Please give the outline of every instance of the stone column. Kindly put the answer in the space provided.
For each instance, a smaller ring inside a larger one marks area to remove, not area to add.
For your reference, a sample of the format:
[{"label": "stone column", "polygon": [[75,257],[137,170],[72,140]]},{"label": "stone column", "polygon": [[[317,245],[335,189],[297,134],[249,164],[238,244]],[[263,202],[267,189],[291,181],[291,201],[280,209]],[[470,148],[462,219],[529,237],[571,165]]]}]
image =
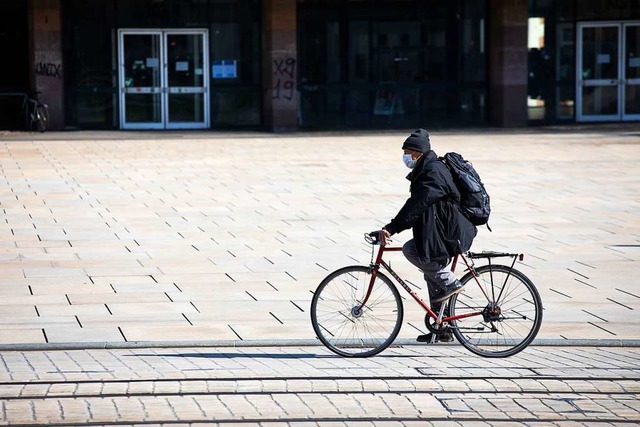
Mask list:
[{"label": "stone column", "polygon": [[269,129],[276,132],[291,131],[297,129],[298,97],[297,83],[296,8],[296,0],[263,0],[263,35],[262,39],[263,77],[263,124]]},{"label": "stone column", "polygon": [[528,121],[527,116],[528,36],[528,0],[489,0],[489,30],[488,34],[489,70],[489,121],[492,126],[509,127],[526,126]]},{"label": "stone column", "polygon": [[49,105],[50,129],[62,129],[64,125],[64,101],[63,97],[64,89],[61,40],[62,34],[61,11],[60,0],[29,0],[30,40],[30,62],[33,75],[32,88],[36,91],[40,92],[39,96],[41,101]]}]

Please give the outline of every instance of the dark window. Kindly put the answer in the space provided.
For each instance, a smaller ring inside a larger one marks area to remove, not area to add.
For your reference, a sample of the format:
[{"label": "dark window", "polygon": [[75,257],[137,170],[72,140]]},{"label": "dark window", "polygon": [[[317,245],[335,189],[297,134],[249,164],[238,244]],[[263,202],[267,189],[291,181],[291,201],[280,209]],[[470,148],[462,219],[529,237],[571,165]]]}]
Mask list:
[{"label": "dark window", "polygon": [[306,1],[298,1],[298,41],[301,125],[312,127],[338,126],[389,127],[403,127],[420,125],[433,126],[471,123],[484,124],[484,102],[486,83],[484,40],[485,1],[472,0],[455,2],[398,0],[394,1]]},{"label": "dark window", "polygon": [[571,0],[542,0],[529,3],[528,36],[528,117],[531,122],[551,122],[575,119],[575,113],[575,7],[578,2]]},{"label": "dark window", "polygon": [[65,84],[65,114],[67,126],[85,128],[110,128],[117,127],[117,77],[116,54],[117,36],[114,23],[113,2],[109,0],[94,0],[90,2],[79,0],[67,0],[62,3],[64,68]]},{"label": "dark window", "polygon": [[28,35],[27,0],[14,1],[0,2],[0,50],[3,60],[0,68],[0,129],[19,129],[23,127],[25,122],[20,112],[22,97],[1,95],[3,93],[27,92],[30,88],[29,75],[29,58]]},{"label": "dark window", "polygon": [[595,20],[599,21],[610,20],[628,20],[640,18],[640,2],[637,0],[581,0],[575,2],[575,6],[576,20],[583,21]]},{"label": "dark window", "polygon": [[117,0],[116,4],[117,22],[120,28],[192,28],[196,27],[200,28],[208,26],[208,20],[209,0]]},{"label": "dark window", "polygon": [[210,45],[210,63],[227,63],[235,61],[236,69],[236,76],[232,78],[212,78],[211,93],[211,121],[214,126],[253,126],[261,124],[261,83],[260,60],[260,31],[261,9],[259,0],[213,0],[211,4]]}]

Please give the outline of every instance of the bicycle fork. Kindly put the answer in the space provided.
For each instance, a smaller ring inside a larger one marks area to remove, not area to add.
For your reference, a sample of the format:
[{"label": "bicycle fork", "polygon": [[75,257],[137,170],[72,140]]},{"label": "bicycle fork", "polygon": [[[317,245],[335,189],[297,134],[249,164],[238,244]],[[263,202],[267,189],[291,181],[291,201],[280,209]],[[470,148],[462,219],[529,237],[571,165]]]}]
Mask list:
[{"label": "bicycle fork", "polygon": [[[436,314],[424,300],[400,277],[396,273],[388,264],[381,259],[381,253],[379,253],[378,258],[375,263],[372,262],[369,267],[370,268],[371,276],[366,295],[360,304],[355,306],[352,310],[352,314],[357,317],[361,316],[363,310],[371,296],[380,266],[384,267],[386,271],[390,273],[393,278],[401,285],[428,314],[432,318],[437,319],[436,323],[441,324],[444,310],[440,310],[440,312]],[[402,250],[396,248],[386,249],[389,250]],[[383,252],[382,248],[380,252]]]}]

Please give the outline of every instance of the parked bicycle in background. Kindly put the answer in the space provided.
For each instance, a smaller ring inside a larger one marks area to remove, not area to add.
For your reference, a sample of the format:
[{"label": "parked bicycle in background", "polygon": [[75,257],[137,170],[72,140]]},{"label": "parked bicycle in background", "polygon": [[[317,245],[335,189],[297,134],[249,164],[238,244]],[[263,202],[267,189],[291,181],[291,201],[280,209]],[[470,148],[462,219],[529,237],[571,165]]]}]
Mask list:
[{"label": "parked bicycle in background", "polygon": [[25,119],[26,129],[30,131],[45,132],[48,128],[49,118],[48,105],[39,101],[38,96],[38,91],[33,98],[25,94],[23,100],[22,109],[25,115]]},{"label": "parked bicycle in background", "polygon": [[24,130],[31,131],[44,132],[48,129],[49,119],[48,105],[41,102],[38,98],[38,92],[35,93],[33,97],[24,92],[0,92],[0,97],[5,98],[19,98],[19,116],[18,120],[24,124]]}]

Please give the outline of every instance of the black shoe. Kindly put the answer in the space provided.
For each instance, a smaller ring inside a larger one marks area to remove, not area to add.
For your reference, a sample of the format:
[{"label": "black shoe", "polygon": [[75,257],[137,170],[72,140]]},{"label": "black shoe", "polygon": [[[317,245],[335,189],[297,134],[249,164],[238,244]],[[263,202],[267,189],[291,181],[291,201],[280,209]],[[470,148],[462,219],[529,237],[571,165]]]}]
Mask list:
[{"label": "black shoe", "polygon": [[427,334],[419,335],[416,340],[418,342],[432,343],[431,342],[433,336],[433,333],[429,333]]},{"label": "black shoe", "polygon": [[464,286],[459,280],[455,280],[454,282],[450,284],[445,286],[445,288],[441,290],[432,296],[431,301],[433,303],[438,303],[446,300],[453,295],[458,293],[463,290]]},{"label": "black shoe", "polygon": [[453,332],[445,332],[441,334],[439,334],[436,338],[436,342],[450,343],[454,341],[454,337],[452,333]]},{"label": "black shoe", "polygon": [[[439,342],[448,343],[453,342],[454,338],[452,332],[443,332],[445,333],[435,335],[435,342]],[[417,342],[431,343],[432,338],[434,334],[432,333],[417,336]]]}]

